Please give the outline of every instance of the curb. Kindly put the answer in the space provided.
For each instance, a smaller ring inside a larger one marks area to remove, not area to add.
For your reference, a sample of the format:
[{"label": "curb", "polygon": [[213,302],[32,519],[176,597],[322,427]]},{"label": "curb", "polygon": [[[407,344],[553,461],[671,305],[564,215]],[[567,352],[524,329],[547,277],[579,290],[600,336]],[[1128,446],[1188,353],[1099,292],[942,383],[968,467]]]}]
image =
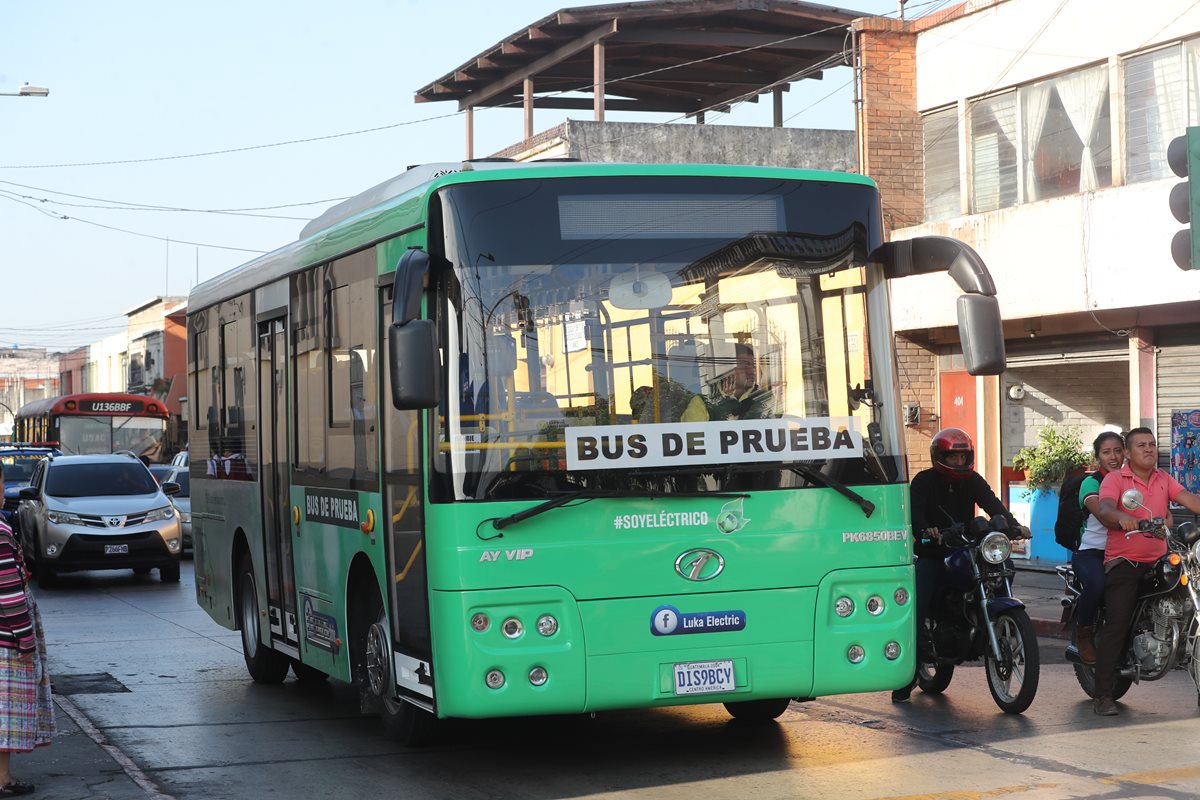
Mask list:
[{"label": "curb", "polygon": [[1070,633],[1066,626],[1059,620],[1055,620],[1035,618],[1031,618],[1036,634],[1040,637],[1044,637],[1068,640],[1070,639]]}]

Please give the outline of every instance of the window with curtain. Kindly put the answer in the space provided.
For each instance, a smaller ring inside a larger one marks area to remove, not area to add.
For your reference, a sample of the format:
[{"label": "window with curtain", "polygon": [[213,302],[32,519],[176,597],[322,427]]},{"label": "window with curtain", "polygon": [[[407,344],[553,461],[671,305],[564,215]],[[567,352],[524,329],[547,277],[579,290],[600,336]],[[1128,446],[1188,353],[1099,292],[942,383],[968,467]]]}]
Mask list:
[{"label": "window with curtain", "polygon": [[972,176],[972,212],[979,213],[1015,205],[1018,200],[1018,181],[1016,135],[1016,92],[1008,92],[975,101],[971,104],[969,115],[971,124],[970,149]]},{"label": "window with curtain", "polygon": [[1027,202],[1093,190],[1111,185],[1112,178],[1109,109],[1108,73],[1106,65],[1073,72],[1020,89],[1023,164],[1024,182],[1022,201]]},{"label": "window with curtain", "polygon": [[1126,182],[1133,183],[1154,180],[1173,176],[1166,160],[1166,148],[1171,139],[1183,133],[1187,125],[1186,82],[1180,45],[1173,46],[1126,58],[1124,74]]},{"label": "window with curtain", "polygon": [[923,131],[925,219],[929,221],[949,218],[960,214],[960,173],[959,164],[958,109],[954,106],[925,114],[922,119]]}]

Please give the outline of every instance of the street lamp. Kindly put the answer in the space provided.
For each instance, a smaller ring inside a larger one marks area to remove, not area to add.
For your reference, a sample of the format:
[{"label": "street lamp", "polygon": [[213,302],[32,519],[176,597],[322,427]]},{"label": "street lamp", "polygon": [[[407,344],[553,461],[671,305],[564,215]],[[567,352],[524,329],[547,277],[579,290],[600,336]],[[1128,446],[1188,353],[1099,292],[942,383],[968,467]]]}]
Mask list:
[{"label": "street lamp", "polygon": [[32,86],[27,83],[19,88],[17,92],[13,93],[5,92],[0,92],[0,96],[40,97],[45,97],[49,95],[49,89],[45,87]]}]

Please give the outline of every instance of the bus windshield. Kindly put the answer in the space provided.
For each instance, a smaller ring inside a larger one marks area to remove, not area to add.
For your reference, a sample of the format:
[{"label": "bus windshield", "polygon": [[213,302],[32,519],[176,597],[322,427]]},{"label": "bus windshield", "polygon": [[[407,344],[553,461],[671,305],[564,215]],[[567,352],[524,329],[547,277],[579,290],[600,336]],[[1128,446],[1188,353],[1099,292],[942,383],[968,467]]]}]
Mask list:
[{"label": "bus windshield", "polygon": [[166,430],[166,420],[152,417],[114,416],[61,416],[58,421],[60,442],[58,447],[66,454],[110,453],[123,450],[155,460],[163,449]]},{"label": "bus windshield", "polygon": [[452,186],[440,192],[445,256],[452,268],[438,285],[440,333],[450,384],[439,410],[434,499],[542,499],[576,491],[669,493],[799,488],[828,485],[818,473],[851,486],[904,481],[899,432],[894,421],[896,396],[885,283],[865,257],[879,238],[878,195],[872,186],[849,182],[659,176],[509,181]]}]

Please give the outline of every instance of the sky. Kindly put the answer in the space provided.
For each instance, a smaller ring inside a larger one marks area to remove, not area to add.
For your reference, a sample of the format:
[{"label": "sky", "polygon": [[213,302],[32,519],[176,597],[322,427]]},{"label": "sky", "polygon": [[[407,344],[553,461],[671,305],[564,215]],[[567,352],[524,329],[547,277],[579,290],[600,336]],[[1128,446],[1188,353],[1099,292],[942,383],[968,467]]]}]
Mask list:
[{"label": "sky", "polygon": [[[571,0],[301,0],[210,0],[182,3],[157,0],[0,0],[0,93],[15,93],[23,83],[51,89],[47,98],[0,96],[0,347],[44,347],[56,352],[97,341],[124,329],[128,312],[161,295],[186,295],[194,285],[294,240],[305,223],[333,203],[401,173],[411,164],[462,159],[465,151],[465,123],[454,102],[415,103],[414,92],[527,24],[562,8],[588,4]],[[784,115],[791,127],[853,129],[851,72],[844,67],[826,71],[822,80],[802,81],[785,96]],[[488,155],[521,139],[523,120],[520,108],[475,111],[475,156]],[[771,102],[737,105],[730,114],[707,114],[708,124],[770,125]],[[832,4],[848,10],[896,16],[898,0],[854,0]],[[694,125],[671,114],[609,114],[608,119]],[[947,5],[950,0],[908,0],[906,16],[918,16]],[[539,131],[561,123],[568,113],[538,109],[533,126]]]}]

